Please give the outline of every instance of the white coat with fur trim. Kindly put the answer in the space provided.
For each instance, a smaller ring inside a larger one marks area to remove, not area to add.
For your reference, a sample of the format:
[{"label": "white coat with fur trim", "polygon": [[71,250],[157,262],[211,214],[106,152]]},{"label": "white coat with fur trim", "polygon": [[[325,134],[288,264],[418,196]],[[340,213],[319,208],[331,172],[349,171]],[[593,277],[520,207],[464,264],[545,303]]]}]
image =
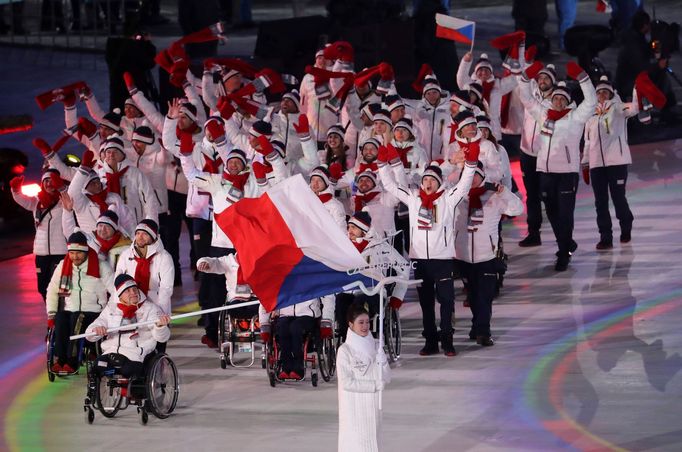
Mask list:
[{"label": "white coat with fur trim", "polygon": [[[149,293],[145,294],[148,298],[160,307],[164,313],[170,315],[171,311],[171,299],[173,292],[175,274],[175,270],[172,257],[163,247],[160,239],[159,239],[147,247],[146,259],[152,259],[150,267]],[[133,242],[127,249],[122,252],[118,260],[115,276],[125,273],[134,278],[137,265],[135,258],[140,256],[135,247]]]},{"label": "white coat with fur trim", "polygon": [[[130,361],[143,362],[146,356],[155,350],[157,342],[166,343],[170,338],[170,330],[168,326],[159,327],[154,324],[139,327],[135,330],[119,331],[108,334],[101,343],[102,354],[117,353],[126,356]],[[95,328],[101,326],[107,328],[117,327],[124,324],[122,312],[117,306],[119,301],[117,296],[113,295],[110,303],[103,309],[98,318],[93,321],[87,329],[86,333],[94,332]],[[156,321],[163,313],[159,307],[141,294],[142,305],[138,307],[135,318],[129,323],[136,323],[150,321]],[[88,341],[94,342],[101,340],[100,336],[87,336]]]}]

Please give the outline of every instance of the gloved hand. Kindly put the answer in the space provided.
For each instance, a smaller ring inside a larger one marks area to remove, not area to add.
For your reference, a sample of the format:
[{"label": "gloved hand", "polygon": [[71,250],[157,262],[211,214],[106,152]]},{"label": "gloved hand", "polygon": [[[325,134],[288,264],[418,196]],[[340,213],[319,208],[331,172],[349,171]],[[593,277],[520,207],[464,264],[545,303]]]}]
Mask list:
[{"label": "gloved hand", "polygon": [[395,77],[393,68],[390,64],[383,62],[379,64],[379,72],[381,79],[386,81],[389,80],[394,80]]},{"label": "gloved hand", "polygon": [[526,68],[524,72],[525,76],[525,78],[529,80],[534,79],[543,68],[544,67],[543,63],[539,61],[536,61]]},{"label": "gloved hand", "polygon": [[302,139],[310,137],[310,131],[308,117],[304,114],[299,114],[299,120],[298,124],[294,123],[293,126],[298,136]]},{"label": "gloved hand", "polygon": [[570,60],[566,65],[566,71],[568,76],[573,79],[580,82],[584,81],[588,77],[587,73],[576,63]]},{"label": "gloved hand", "polygon": [[261,324],[260,327],[260,336],[263,343],[266,343],[270,342],[271,336],[271,328],[269,324]]},{"label": "gloved hand", "polygon": [[135,81],[132,75],[128,72],[124,72],[123,76],[124,80],[125,83],[129,93],[131,96],[135,94],[138,90],[135,84]]},{"label": "gloved hand", "polygon": [[62,192],[66,191],[67,188],[63,180],[58,173],[52,172],[51,174],[50,172],[50,177],[52,184],[53,188],[55,188],[58,192]]},{"label": "gloved hand", "polygon": [[329,320],[323,319],[320,324],[320,335],[321,339],[325,339],[333,337],[333,326],[331,321]]},{"label": "gloved hand", "polygon": [[95,159],[94,152],[88,149],[83,154],[81,161],[81,167],[92,169],[94,164]]},{"label": "gloved hand", "polygon": [[194,149],[194,144],[192,138],[192,133],[185,131],[180,131],[180,153],[187,156],[192,154]]},{"label": "gloved hand", "polygon": [[24,175],[19,175],[21,176],[17,176],[10,180],[9,184],[11,188],[12,191],[16,193],[20,192],[24,179]]},{"label": "gloved hand", "polygon": [[218,100],[217,104],[217,108],[220,113],[220,115],[223,119],[227,121],[235,113],[235,109],[232,105],[228,97],[223,96]]},{"label": "gloved hand", "polygon": [[89,138],[97,133],[97,126],[91,121],[84,117],[80,117],[78,120],[78,130],[84,135]]},{"label": "gloved hand", "polygon": [[54,156],[54,152],[48,143],[44,139],[40,138],[34,138],[32,142],[35,147],[38,148],[45,159],[48,159]]},{"label": "gloved hand", "polygon": [[216,120],[213,120],[208,122],[206,126],[206,130],[210,135],[214,143],[218,145],[223,143],[225,140],[225,127]]},{"label": "gloved hand", "polygon": [[465,152],[465,156],[466,162],[475,164],[478,160],[480,153],[480,140],[470,143],[469,144],[467,149]]},{"label": "gloved hand", "polygon": [[267,156],[274,152],[274,148],[266,135],[261,135],[256,139],[259,145],[256,149],[256,151],[264,156]]},{"label": "gloved hand", "polygon": [[385,385],[383,381],[378,381],[374,383],[376,384],[375,385],[376,391],[383,391],[385,387]]},{"label": "gloved hand", "polygon": [[267,170],[266,166],[262,163],[257,161],[252,163],[252,170],[254,175],[256,179],[259,183],[264,183],[266,179]]},{"label": "gloved hand", "polygon": [[73,90],[69,90],[60,94],[59,99],[64,105],[66,107],[73,107],[75,104],[77,99],[74,91]]},{"label": "gloved hand", "polygon": [[332,180],[335,183],[340,179],[343,177],[343,172],[341,164],[339,162],[335,162],[330,165],[328,169]]},{"label": "gloved hand", "polygon": [[582,165],[582,175],[584,182],[588,185],[590,185],[590,178],[589,165]]},{"label": "gloved hand", "polygon": [[47,325],[48,329],[50,329],[54,328],[55,324],[55,321],[53,316],[51,316],[47,318]]},{"label": "gloved hand", "polygon": [[377,352],[376,359],[376,364],[380,366],[382,366],[388,363],[388,360],[386,355],[382,348]]},{"label": "gloved hand", "polygon": [[400,159],[397,149],[391,144],[390,143],[385,146],[387,150],[387,154],[388,162],[392,164],[397,163]]},{"label": "gloved hand", "polygon": [[389,301],[389,306],[395,310],[399,310],[403,303],[403,300],[400,299],[396,297],[392,296]]}]

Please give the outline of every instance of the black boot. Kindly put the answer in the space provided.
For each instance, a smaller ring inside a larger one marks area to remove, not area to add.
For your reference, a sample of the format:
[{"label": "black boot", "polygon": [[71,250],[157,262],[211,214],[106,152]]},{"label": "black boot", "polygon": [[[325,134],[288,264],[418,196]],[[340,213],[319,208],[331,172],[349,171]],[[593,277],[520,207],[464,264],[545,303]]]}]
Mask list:
[{"label": "black boot", "polygon": [[456,351],[453,344],[453,338],[452,333],[441,333],[441,344],[444,354],[449,357],[456,356]]},{"label": "black boot", "polygon": [[541,246],[542,242],[541,241],[540,234],[538,233],[529,233],[524,239],[520,241],[518,245],[521,247],[530,247]]},{"label": "black boot", "polygon": [[557,260],[555,266],[555,270],[558,271],[566,271],[568,267],[571,257],[569,253],[559,253],[557,257]]},{"label": "black boot", "polygon": [[606,239],[602,238],[597,244],[596,246],[596,250],[601,251],[609,250],[613,249],[613,244],[612,239]]},{"label": "black boot", "polygon": [[480,346],[486,347],[493,346],[494,342],[490,336],[478,336],[476,340],[477,344],[482,345]]},{"label": "black boot", "polygon": [[423,356],[427,356],[432,355],[439,353],[439,347],[437,339],[434,338],[428,339],[427,337],[425,345],[419,352],[419,355]]}]

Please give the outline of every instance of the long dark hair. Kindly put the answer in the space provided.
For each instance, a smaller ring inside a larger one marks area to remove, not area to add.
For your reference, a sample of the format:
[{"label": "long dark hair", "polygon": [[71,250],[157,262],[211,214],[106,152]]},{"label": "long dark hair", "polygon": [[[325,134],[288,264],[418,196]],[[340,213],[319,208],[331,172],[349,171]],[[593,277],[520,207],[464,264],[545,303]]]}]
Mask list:
[{"label": "long dark hair", "polygon": [[349,147],[345,143],[342,145],[343,149],[343,156],[336,156],[332,148],[326,143],[325,143],[324,147],[326,151],[325,162],[328,166],[335,162],[340,162],[343,171],[347,171],[347,154]]},{"label": "long dark hair", "polygon": [[355,301],[348,309],[347,314],[347,319],[348,323],[353,323],[360,315],[365,314],[369,316],[369,312],[365,307],[364,303],[359,302]]}]

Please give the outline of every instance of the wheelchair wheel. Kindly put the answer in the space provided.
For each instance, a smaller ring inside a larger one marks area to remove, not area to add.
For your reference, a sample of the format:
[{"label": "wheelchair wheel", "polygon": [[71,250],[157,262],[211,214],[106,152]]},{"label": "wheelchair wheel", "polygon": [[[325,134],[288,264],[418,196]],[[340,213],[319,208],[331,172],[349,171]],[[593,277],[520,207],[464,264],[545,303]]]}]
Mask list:
[{"label": "wheelchair wheel", "polygon": [[273,339],[264,345],[264,353],[265,367],[268,377],[269,382],[272,387],[275,387],[277,380],[276,375],[278,366],[277,359],[277,349]]},{"label": "wheelchair wheel", "polygon": [[158,354],[150,364],[148,372],[146,376],[146,395],[150,410],[158,419],[166,419],[174,410],[177,403],[179,391],[179,381],[177,367],[167,354]]},{"label": "wheelchair wheel", "polygon": [[399,314],[398,310],[388,307],[386,311],[385,320],[385,340],[389,358],[393,362],[397,361],[401,354],[402,336],[402,332]]},{"label": "wheelchair wheel", "polygon": [[335,372],[335,357],[336,349],[334,345],[334,338],[327,338],[316,341],[316,348],[319,365],[319,370],[324,381],[329,383]]},{"label": "wheelchair wheel", "polygon": [[112,379],[103,375],[96,377],[96,389],[95,393],[96,399],[96,406],[103,416],[108,418],[112,418],[117,414],[120,409],[122,400],[121,387]]},{"label": "wheelchair wheel", "polygon": [[220,359],[221,361],[221,368],[226,370],[227,366],[227,362],[229,361],[229,349],[225,345],[230,339],[230,317],[228,313],[229,311],[224,310],[219,312],[219,328],[218,332],[219,348],[221,355]]},{"label": "wheelchair wheel", "polygon": [[46,365],[48,380],[53,383],[55,379],[55,375],[51,369],[52,369],[54,349],[54,344],[53,340],[54,336],[54,328],[49,328],[46,337]]}]

